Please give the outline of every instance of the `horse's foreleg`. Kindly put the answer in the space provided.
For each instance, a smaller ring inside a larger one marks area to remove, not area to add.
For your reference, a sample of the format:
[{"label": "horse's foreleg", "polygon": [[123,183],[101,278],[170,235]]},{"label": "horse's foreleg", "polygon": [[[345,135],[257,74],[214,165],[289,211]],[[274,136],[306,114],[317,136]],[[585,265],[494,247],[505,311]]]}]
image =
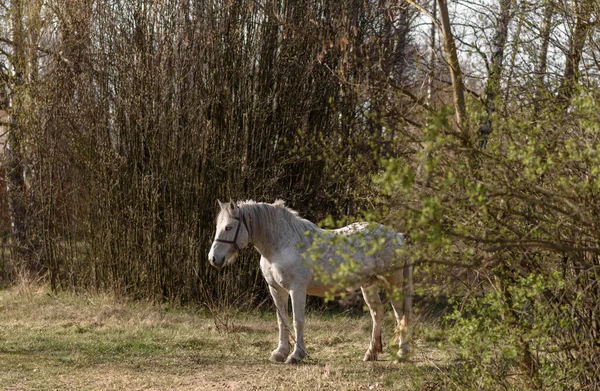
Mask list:
[{"label": "horse's foreleg", "polygon": [[287,358],[286,363],[289,364],[294,364],[298,363],[306,356],[306,352],[304,342],[304,323],[306,299],[306,291],[303,289],[295,289],[290,291],[292,303],[292,308],[295,333],[295,348],[291,355]]},{"label": "horse's foreleg", "polygon": [[270,286],[269,289],[276,307],[279,330],[279,343],[277,348],[271,354],[270,360],[276,362],[283,362],[288,355],[290,350],[289,335],[289,328],[288,305],[289,296],[288,292],[283,289],[277,289]]},{"label": "horse's foreleg", "polygon": [[372,333],[370,345],[364,357],[363,361],[376,361],[379,353],[383,351],[381,334],[384,312],[384,308],[379,297],[379,288],[375,285],[361,288],[364,299],[369,308],[372,319]]}]

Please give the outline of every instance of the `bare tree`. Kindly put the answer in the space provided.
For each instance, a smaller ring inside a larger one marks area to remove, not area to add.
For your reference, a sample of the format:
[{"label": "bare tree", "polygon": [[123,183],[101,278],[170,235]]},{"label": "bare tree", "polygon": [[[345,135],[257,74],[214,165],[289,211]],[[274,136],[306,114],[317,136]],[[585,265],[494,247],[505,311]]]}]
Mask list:
[{"label": "bare tree", "polygon": [[591,30],[593,13],[596,3],[591,0],[574,0],[573,12],[574,22],[571,34],[569,38],[569,46],[568,53],[566,54],[564,70],[560,85],[557,94],[557,98],[562,104],[563,108],[569,107],[571,99],[575,91],[579,76],[579,66],[584,46]]},{"label": "bare tree", "polygon": [[539,91],[544,88],[544,78],[547,68],[548,51],[550,42],[550,37],[552,29],[552,21],[555,10],[553,0],[548,0],[545,5],[544,12],[543,21],[540,33],[541,44],[539,53],[538,55],[539,61],[536,67],[536,74]]},{"label": "bare tree", "polygon": [[503,66],[505,46],[507,41],[508,35],[509,25],[511,18],[511,10],[512,0],[500,0],[500,12],[496,24],[494,38],[493,38],[490,58],[487,63],[489,64],[488,75],[484,91],[483,102],[485,113],[478,130],[480,139],[480,144],[483,149],[487,143],[487,139],[492,130],[492,117],[496,111],[496,100],[500,93],[501,86],[500,83]]},{"label": "bare tree", "polygon": [[452,32],[449,13],[446,0],[438,0],[438,4],[443,35],[444,48],[447,59],[451,77],[453,97],[455,111],[456,123],[463,131],[464,136],[468,134],[467,126],[466,109],[464,90],[463,77],[457,53],[456,44]]}]

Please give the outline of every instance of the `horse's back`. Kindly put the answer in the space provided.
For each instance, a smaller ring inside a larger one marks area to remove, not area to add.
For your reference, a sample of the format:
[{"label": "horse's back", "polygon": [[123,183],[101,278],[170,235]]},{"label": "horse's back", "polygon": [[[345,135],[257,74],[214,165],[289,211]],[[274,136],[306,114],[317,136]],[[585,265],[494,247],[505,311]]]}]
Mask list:
[{"label": "horse's back", "polygon": [[383,240],[389,245],[393,247],[400,246],[404,246],[405,238],[404,234],[396,232],[394,229],[379,223],[357,222],[341,228],[329,231],[336,235],[340,235],[354,239],[361,239],[359,243],[363,245],[372,241]]},{"label": "horse's back", "polygon": [[347,282],[356,282],[370,279],[388,274],[398,267],[398,249],[404,244],[404,236],[391,228],[378,223],[358,222],[338,229],[324,232],[322,237],[313,244],[313,249],[309,251],[311,260],[309,263],[317,274],[336,277],[342,275]]}]

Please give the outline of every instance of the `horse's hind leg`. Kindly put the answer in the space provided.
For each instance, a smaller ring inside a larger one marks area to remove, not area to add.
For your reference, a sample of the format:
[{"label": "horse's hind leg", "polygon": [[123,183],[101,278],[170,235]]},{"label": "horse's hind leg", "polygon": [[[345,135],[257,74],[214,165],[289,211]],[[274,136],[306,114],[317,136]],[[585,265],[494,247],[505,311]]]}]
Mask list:
[{"label": "horse's hind leg", "polygon": [[372,333],[370,345],[364,357],[364,361],[376,361],[379,353],[383,351],[381,333],[384,314],[384,307],[379,296],[379,287],[375,285],[365,287],[361,287],[364,299],[369,308],[372,319]]},{"label": "horse's hind leg", "polygon": [[389,299],[393,308],[397,324],[397,329],[396,336],[398,340],[399,348],[397,355],[399,359],[405,359],[410,350],[408,327],[411,322],[413,293],[412,280],[412,265],[405,265],[403,268],[386,277],[388,283],[386,287]]}]

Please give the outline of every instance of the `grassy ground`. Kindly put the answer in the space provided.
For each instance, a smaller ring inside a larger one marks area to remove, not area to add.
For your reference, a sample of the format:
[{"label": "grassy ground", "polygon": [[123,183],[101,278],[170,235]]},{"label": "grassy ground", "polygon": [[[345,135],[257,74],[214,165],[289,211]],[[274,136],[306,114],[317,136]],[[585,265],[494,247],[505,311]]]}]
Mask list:
[{"label": "grassy ground", "polygon": [[[345,390],[423,389],[436,383],[427,383],[437,375],[448,358],[432,343],[417,338],[413,347],[413,354],[408,362],[394,363],[389,349],[378,362],[365,363],[360,361],[368,345],[370,322],[368,314],[359,317],[346,314],[308,313],[306,329],[306,340],[310,358],[300,365],[292,366],[270,363],[267,358],[276,344],[277,328],[274,314],[252,311],[233,313],[228,321],[229,329],[216,328],[213,319],[205,312],[188,308],[161,307],[144,303],[126,301],[100,295],[53,295],[44,287],[18,287],[0,290],[0,390],[218,390],[222,389],[251,390],[303,390],[312,389]],[[385,337],[391,337],[389,325]]]}]

